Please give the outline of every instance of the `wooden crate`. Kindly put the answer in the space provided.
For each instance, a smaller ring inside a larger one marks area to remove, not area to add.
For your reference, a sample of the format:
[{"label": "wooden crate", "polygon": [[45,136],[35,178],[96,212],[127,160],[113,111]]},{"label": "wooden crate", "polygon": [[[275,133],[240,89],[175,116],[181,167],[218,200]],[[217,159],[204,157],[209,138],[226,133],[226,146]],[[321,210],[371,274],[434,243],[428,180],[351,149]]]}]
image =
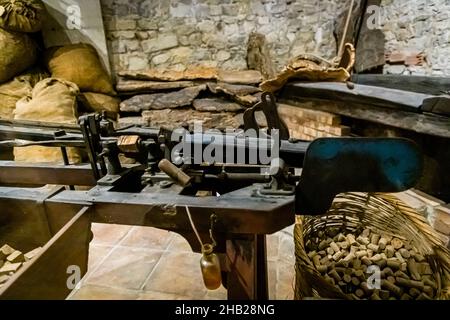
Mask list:
[{"label": "wooden crate", "polygon": [[7,244],[23,252],[27,252],[41,246],[43,248],[36,257],[26,264],[4,285],[0,289],[0,300],[63,300],[69,295],[73,288],[67,285],[71,283],[69,277],[72,275],[67,272],[74,266],[78,268],[81,277],[87,272],[89,244],[92,238],[90,224],[89,209],[85,208],[80,210],[79,206],[71,206],[61,207],[56,210],[47,210],[43,202],[28,200],[17,200],[0,198],[0,245]]}]

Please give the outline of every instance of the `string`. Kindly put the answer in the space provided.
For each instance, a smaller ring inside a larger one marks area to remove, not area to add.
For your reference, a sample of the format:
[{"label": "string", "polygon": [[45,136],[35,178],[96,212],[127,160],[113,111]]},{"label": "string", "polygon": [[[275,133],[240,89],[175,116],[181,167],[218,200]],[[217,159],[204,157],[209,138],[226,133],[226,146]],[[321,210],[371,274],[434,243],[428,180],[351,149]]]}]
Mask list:
[{"label": "string", "polygon": [[202,248],[204,247],[203,243],[199,234],[197,230],[193,221],[192,216],[188,207],[189,206],[185,206],[188,217],[189,220],[192,228]]},{"label": "string", "polygon": [[344,30],[341,41],[338,53],[338,57],[341,58],[343,53],[344,46],[348,32],[350,21],[353,12],[354,2],[356,1],[352,0],[351,1],[351,2]]}]

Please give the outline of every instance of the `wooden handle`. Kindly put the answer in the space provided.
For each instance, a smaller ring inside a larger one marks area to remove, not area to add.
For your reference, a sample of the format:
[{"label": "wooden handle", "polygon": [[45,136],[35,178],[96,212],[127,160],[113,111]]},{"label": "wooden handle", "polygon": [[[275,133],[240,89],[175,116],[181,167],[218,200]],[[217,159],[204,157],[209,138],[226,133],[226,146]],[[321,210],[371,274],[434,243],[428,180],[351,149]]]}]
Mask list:
[{"label": "wooden handle", "polygon": [[183,187],[187,187],[191,182],[192,178],[190,177],[180,169],[166,159],[164,159],[160,161],[158,166],[160,170],[166,174],[175,182],[179,185]]}]

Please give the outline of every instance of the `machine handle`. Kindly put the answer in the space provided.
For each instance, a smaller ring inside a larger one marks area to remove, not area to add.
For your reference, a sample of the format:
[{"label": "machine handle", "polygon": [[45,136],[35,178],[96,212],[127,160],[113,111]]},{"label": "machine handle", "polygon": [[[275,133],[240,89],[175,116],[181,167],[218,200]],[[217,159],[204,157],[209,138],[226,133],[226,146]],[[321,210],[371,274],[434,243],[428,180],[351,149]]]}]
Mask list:
[{"label": "machine handle", "polygon": [[158,166],[160,170],[166,174],[176,183],[182,187],[186,187],[190,185],[192,180],[192,178],[185,173],[179,168],[166,159],[164,159],[160,161]]}]

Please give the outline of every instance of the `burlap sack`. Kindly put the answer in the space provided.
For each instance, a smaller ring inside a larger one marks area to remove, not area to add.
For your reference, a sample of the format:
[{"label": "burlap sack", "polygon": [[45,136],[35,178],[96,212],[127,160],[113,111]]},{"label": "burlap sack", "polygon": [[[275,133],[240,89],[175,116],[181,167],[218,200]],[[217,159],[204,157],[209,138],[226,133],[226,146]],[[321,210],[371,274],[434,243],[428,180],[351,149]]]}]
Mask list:
[{"label": "burlap sack", "polygon": [[0,0],[0,27],[6,30],[19,32],[30,33],[38,32],[42,29],[42,25],[46,15],[46,10],[42,1],[38,0]]},{"label": "burlap sack", "polygon": [[42,68],[38,66],[30,68],[22,74],[16,77],[18,80],[23,81],[28,81],[31,85],[33,89],[39,82],[40,82],[45,79],[49,78],[50,76],[47,71],[46,71]]},{"label": "burlap sack", "polygon": [[33,65],[34,65],[37,59],[37,48],[35,42],[26,34],[6,31],[0,28],[0,83],[3,83],[11,79],[24,71]]},{"label": "burlap sack", "polygon": [[109,95],[116,95],[109,76],[103,68],[97,52],[91,45],[85,44],[75,44],[61,47],[55,47],[51,48],[46,52],[45,59],[48,67],[53,77],[62,79],[76,83],[82,92],[90,92],[101,93]]},{"label": "burlap sack", "polygon": [[90,113],[101,113],[105,110],[108,117],[113,120],[116,120],[120,110],[120,104],[121,100],[119,98],[113,97],[107,95],[95,93],[83,93],[78,96],[79,104],[80,108],[84,111]]},{"label": "burlap sack", "polygon": [[30,96],[33,88],[38,82],[48,77],[46,73],[37,68],[31,70],[26,73],[15,78],[11,81],[4,84],[0,85],[0,119],[14,119],[14,112],[17,102],[24,97]]},{"label": "burlap sack", "polygon": [[32,88],[31,84],[27,81],[21,81],[17,77],[11,81],[4,84],[0,85],[0,119],[5,119],[9,120],[14,118],[14,112],[16,104],[20,99],[27,96],[31,94]]},{"label": "burlap sack", "polygon": [[[32,91],[32,95],[19,100],[16,105],[16,109],[14,113],[16,120],[30,120],[46,122],[73,124],[77,123],[77,106],[76,99],[80,89],[74,84],[63,80],[52,78],[48,78],[38,83]],[[15,148],[14,152],[15,160],[19,162],[32,162],[63,163],[60,148],[32,147],[25,148]],[[81,155],[78,149],[68,149],[70,163],[77,163],[81,162]]]},{"label": "burlap sack", "polygon": [[301,55],[292,60],[275,78],[263,82],[259,87],[264,91],[273,93],[282,89],[288,82],[293,81],[318,82],[344,82],[350,79],[352,70],[355,62],[355,50],[352,44],[347,43],[345,47],[344,54],[341,58],[338,64],[333,64],[319,57],[312,55]]}]

